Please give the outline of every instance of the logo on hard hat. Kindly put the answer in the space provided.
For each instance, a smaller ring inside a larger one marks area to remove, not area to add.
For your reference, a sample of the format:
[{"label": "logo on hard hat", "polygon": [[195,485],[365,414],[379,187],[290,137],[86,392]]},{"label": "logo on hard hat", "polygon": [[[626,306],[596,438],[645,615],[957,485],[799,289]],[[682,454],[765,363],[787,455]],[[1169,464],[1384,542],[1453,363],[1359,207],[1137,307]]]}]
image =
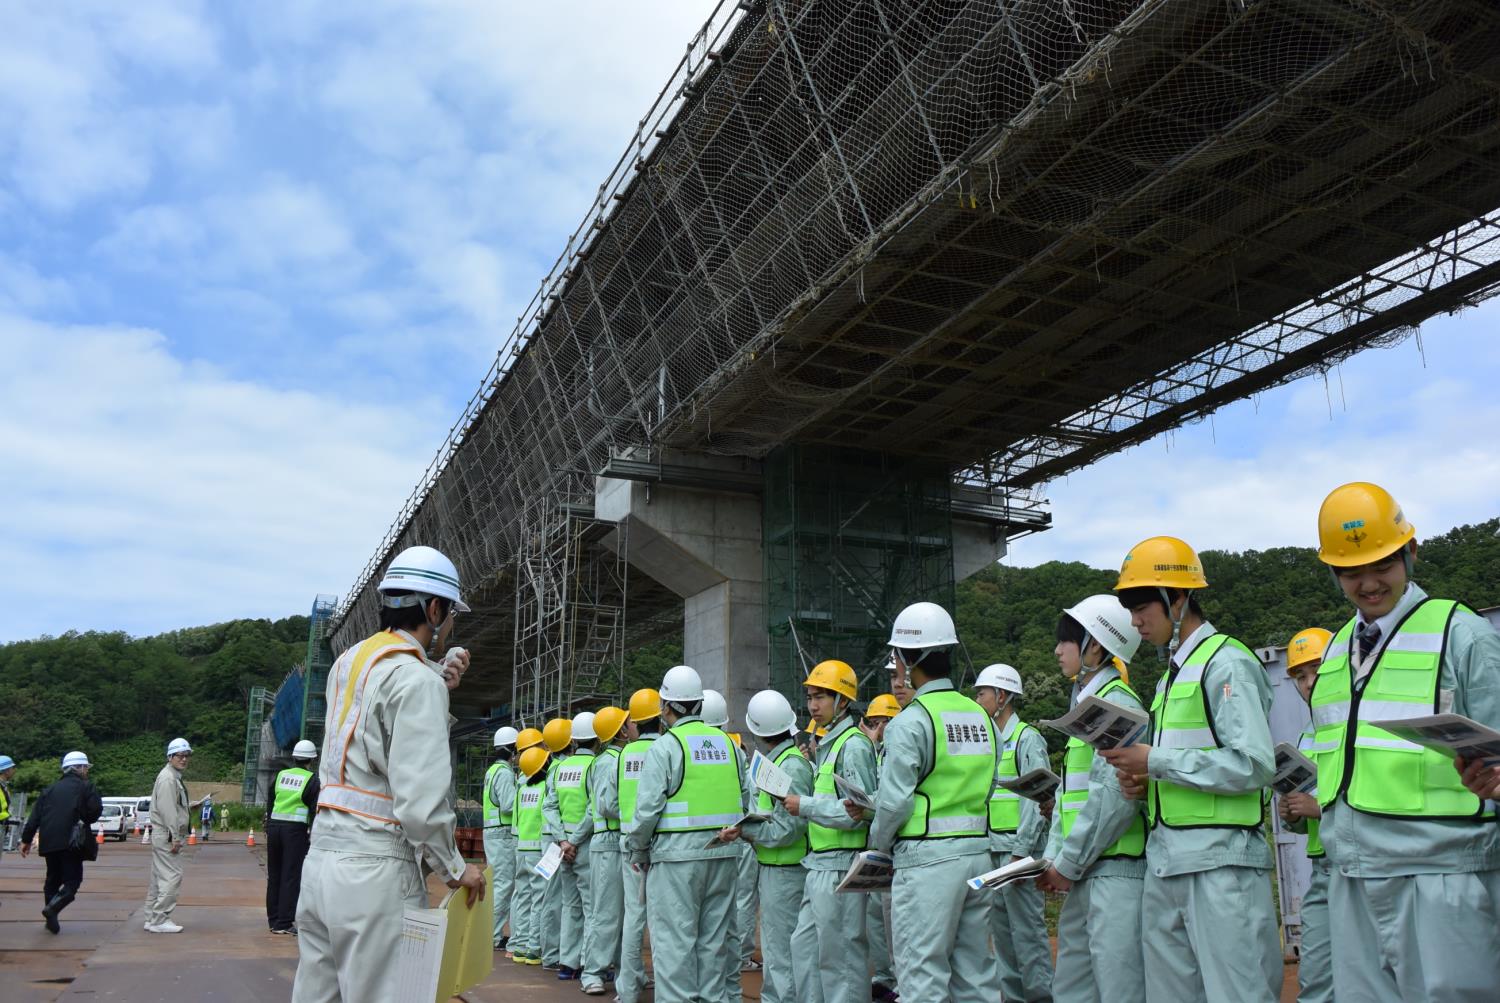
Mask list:
[{"label": "logo on hard hat", "polygon": [[1176,564],[1154,564],[1153,570],[1159,572],[1171,572],[1198,573],[1200,569],[1196,565]]},{"label": "logo on hard hat", "polygon": [[1346,535],[1346,539],[1357,547],[1361,546],[1363,540],[1367,538],[1368,534],[1363,533],[1357,529]]},{"label": "logo on hard hat", "polygon": [[921,629],[907,628],[896,628],[895,633],[899,635],[909,635],[918,636],[922,634]]}]

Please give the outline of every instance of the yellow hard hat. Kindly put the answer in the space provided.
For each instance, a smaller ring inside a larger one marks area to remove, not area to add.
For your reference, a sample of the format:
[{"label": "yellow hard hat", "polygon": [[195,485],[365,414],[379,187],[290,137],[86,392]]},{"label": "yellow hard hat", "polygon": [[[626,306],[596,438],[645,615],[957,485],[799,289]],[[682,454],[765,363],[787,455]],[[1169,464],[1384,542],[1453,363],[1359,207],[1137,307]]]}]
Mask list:
[{"label": "yellow hard hat", "polygon": [[736,732],[730,732],[732,733],[727,733],[737,746],[743,748],[743,744],[741,734]]},{"label": "yellow hard hat", "polygon": [[543,733],[535,728],[526,728],[519,732],[516,744],[517,752],[523,752],[528,749],[543,744]]},{"label": "yellow hard hat", "polygon": [[642,688],[633,693],[629,701],[629,719],[636,722],[651,720],[661,716],[661,698],[658,690],[651,688]]},{"label": "yellow hard hat", "polygon": [[557,718],[547,722],[542,730],[544,744],[551,752],[556,753],[566,748],[572,739],[572,722],[566,718]]},{"label": "yellow hard hat", "polygon": [[845,662],[837,660],[826,660],[815,665],[804,682],[805,686],[816,687],[840,694],[851,700],[857,696],[858,683],[854,670]]},{"label": "yellow hard hat", "polygon": [[1125,662],[1116,655],[1112,660],[1113,667],[1119,672],[1122,681],[1126,686],[1130,685],[1129,680],[1128,669]]},{"label": "yellow hard hat", "polygon": [[1187,543],[1174,537],[1158,536],[1140,542],[1131,549],[1122,564],[1114,591],[1140,587],[1159,587],[1183,589],[1197,589],[1208,587],[1198,555]]},{"label": "yellow hard hat", "polygon": [[531,747],[520,754],[519,765],[522,772],[526,777],[530,778],[535,776],[544,769],[549,758],[549,753],[545,748]]},{"label": "yellow hard hat", "polygon": [[1366,482],[1352,482],[1334,489],[1323,501],[1318,517],[1319,559],[1332,567],[1353,567],[1378,561],[1398,551],[1415,537],[1415,529],[1406,519],[1400,506],[1389,493],[1377,485]]},{"label": "yellow hard hat", "polygon": [[1318,627],[1313,627],[1302,630],[1291,638],[1287,648],[1287,671],[1291,670],[1306,663],[1320,661],[1323,657],[1326,649],[1333,636],[1331,631]]},{"label": "yellow hard hat", "polygon": [[627,711],[621,708],[613,706],[607,706],[595,713],[594,726],[597,739],[602,742],[609,742],[613,740],[623,726],[627,718]]},{"label": "yellow hard hat", "polygon": [[894,718],[900,711],[900,705],[894,696],[890,694],[881,694],[871,700],[865,714],[865,718]]},{"label": "yellow hard hat", "polygon": [[805,733],[815,735],[819,738],[827,735],[827,728],[817,724],[815,720],[809,720],[807,726],[803,729]]}]

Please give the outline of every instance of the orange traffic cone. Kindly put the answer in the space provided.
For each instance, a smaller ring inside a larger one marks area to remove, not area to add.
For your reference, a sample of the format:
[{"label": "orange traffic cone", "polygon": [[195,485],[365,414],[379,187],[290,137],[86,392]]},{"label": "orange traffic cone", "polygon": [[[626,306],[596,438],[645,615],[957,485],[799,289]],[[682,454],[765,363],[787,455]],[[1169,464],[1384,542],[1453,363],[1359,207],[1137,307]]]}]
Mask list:
[{"label": "orange traffic cone", "polygon": [[247,834],[246,846],[252,849],[256,845],[253,826]]},{"label": "orange traffic cone", "polygon": [[187,845],[192,846],[197,844],[196,830],[190,828],[187,841]]},{"label": "orange traffic cone", "polygon": [[103,845],[105,841],[102,829],[96,833],[96,843],[99,845]]},{"label": "orange traffic cone", "polygon": [[133,836],[137,835],[141,835],[142,831],[140,824],[137,818],[134,823],[132,834]]}]

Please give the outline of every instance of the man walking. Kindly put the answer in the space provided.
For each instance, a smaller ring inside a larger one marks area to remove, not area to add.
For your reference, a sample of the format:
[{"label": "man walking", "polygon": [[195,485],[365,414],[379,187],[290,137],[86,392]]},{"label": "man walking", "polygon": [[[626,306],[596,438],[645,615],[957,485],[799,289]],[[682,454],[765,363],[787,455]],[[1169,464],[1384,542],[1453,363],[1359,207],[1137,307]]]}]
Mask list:
[{"label": "man walking", "polygon": [[64,756],[62,762],[63,777],[45,790],[32,810],[22,834],[21,855],[27,857],[33,836],[39,837],[39,851],[46,863],[42,913],[46,927],[53,935],[60,932],[57,916],[75,897],[82,883],[84,861],[96,859],[97,848],[89,828],[102,815],[102,801],[98,791],[88,779],[90,764],[84,753],[75,750]]}]

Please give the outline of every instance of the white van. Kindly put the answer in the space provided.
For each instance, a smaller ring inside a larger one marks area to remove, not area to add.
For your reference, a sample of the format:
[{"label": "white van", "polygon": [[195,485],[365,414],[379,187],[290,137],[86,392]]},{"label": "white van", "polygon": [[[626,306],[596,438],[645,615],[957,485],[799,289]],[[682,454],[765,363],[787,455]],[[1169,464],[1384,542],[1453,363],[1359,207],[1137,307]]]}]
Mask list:
[{"label": "white van", "polygon": [[101,817],[90,826],[95,833],[101,833],[107,838],[113,838],[119,841],[124,841],[129,833],[128,807],[117,803],[105,803],[102,807]]},{"label": "white van", "polygon": [[125,818],[125,825],[128,830],[138,825],[144,831],[149,824],[150,798],[112,796],[101,798],[103,805],[118,805],[122,808]]}]

